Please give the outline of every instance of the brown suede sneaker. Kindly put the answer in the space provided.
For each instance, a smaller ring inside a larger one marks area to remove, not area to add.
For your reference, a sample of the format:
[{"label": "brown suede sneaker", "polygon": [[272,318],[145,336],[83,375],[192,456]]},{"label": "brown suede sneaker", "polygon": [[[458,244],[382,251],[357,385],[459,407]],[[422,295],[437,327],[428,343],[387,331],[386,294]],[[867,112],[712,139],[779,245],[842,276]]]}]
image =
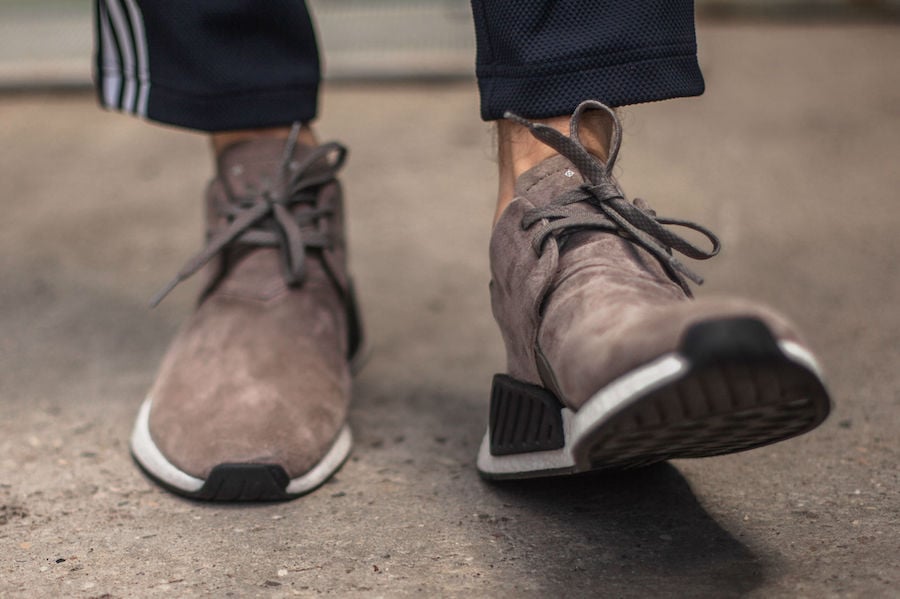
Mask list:
[{"label": "brown suede sneaker", "polygon": [[[485,478],[519,478],[573,473],[597,469],[635,467],[673,458],[712,456],[754,448],[805,433],[823,422],[831,407],[816,361],[791,324],[767,308],[737,298],[692,300],[687,280],[702,281],[673,256],[673,250],[694,258],[708,258],[719,252],[718,238],[695,223],[658,217],[643,201],[628,202],[611,175],[621,139],[621,126],[614,112],[598,102],[584,102],[572,117],[570,138],[551,128],[510,116],[560,153],[519,177],[515,198],[497,222],[490,242],[492,307],[507,349],[508,371],[493,378],[489,426],[478,456],[478,469]],[[604,163],[588,153],[578,139],[579,118],[586,110],[604,110],[614,122],[608,161]],[[698,248],[663,225],[681,225],[704,234],[713,244],[709,252]]]},{"label": "brown suede sneaker", "polygon": [[333,143],[311,148],[296,144],[296,126],[289,140],[264,139],[234,144],[220,155],[217,174],[207,191],[207,245],[153,301],[157,304],[175,285],[208,263],[209,281],[193,314],[168,349],[155,382],[139,412],[131,440],[131,451],[138,464],[156,481],[173,492],[199,499],[237,501],[288,499],[309,492],[327,480],[343,463],[351,450],[351,433],[346,423],[351,384],[349,362],[359,353],[361,334],[351,283],[346,268],[341,189],[335,177],[345,158],[345,148]]}]

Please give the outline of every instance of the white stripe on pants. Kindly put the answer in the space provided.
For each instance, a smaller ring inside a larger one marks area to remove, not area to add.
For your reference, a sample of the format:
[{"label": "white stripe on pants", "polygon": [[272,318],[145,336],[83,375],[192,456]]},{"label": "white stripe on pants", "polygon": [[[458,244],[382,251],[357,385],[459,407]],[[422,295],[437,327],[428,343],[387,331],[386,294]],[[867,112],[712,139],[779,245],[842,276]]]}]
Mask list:
[{"label": "white stripe on pants", "polygon": [[149,72],[149,58],[145,31],[141,12],[135,0],[98,0],[100,71],[101,98],[105,107],[146,117],[150,89]]}]

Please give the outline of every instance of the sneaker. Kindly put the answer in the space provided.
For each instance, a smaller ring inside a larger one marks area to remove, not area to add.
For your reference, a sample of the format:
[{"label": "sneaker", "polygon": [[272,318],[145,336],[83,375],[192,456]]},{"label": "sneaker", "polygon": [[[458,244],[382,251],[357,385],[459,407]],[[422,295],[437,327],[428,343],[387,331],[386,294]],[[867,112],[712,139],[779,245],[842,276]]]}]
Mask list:
[{"label": "sneaker", "polygon": [[223,151],[207,193],[207,245],[152,302],[156,304],[177,284],[206,265],[209,277],[196,309],[168,349],[155,382],[139,412],[131,440],[132,456],[148,475],[168,490],[197,499],[235,501],[291,499],[314,489],[327,480],[348,457],[353,440],[346,421],[351,388],[350,362],[359,354],[361,334],[351,280],[347,275],[341,190],[336,178],[347,151],[335,142],[312,148],[297,144],[297,126],[288,140],[262,139],[238,143]]},{"label": "sneaker", "polygon": [[[730,298],[692,300],[688,281],[703,282],[673,255],[673,251],[701,260],[717,254],[720,242],[709,230],[690,222],[657,216],[643,200],[627,201],[612,174],[621,138],[621,126],[613,110],[597,102],[585,102],[574,112],[569,138],[553,129],[507,114],[559,153],[518,178],[516,197],[497,222],[491,240],[491,303],[507,349],[507,373],[494,376],[491,394],[489,425],[476,462],[484,478],[524,478],[646,465],[673,458],[705,457],[752,449],[808,432],[823,422],[831,408],[815,358],[785,317],[753,302]],[[608,159],[604,162],[589,154],[578,139],[579,119],[586,110],[604,110],[614,122]],[[665,225],[685,226],[706,236],[713,246],[707,251],[692,244]]]}]

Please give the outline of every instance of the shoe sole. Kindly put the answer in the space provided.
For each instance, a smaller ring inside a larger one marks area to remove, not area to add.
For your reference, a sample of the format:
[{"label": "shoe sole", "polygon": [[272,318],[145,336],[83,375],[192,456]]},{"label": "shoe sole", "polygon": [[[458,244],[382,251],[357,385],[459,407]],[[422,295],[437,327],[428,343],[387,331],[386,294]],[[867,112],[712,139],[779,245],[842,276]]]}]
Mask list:
[{"label": "shoe sole", "polygon": [[[135,423],[130,441],[131,455],[142,471],[158,484],[169,491],[192,499],[229,502],[280,501],[293,499],[311,492],[323,484],[342,466],[349,456],[353,446],[352,435],[349,425],[345,424],[338,433],[328,452],[314,467],[302,476],[291,479],[282,466],[275,464],[225,463],[215,466],[205,480],[186,473],[170,462],[155,444],[150,433],[149,418],[153,398],[147,397],[141,406]],[[350,361],[350,372],[355,375],[361,370],[369,356],[369,349],[365,340],[361,338]]]},{"label": "shoe sole", "polygon": [[732,318],[699,323],[687,331],[677,351],[661,357],[613,381],[590,398],[577,412],[563,406],[549,390],[502,375],[495,376],[492,391],[490,425],[479,450],[477,469],[487,479],[528,478],[569,474],[609,468],[634,468],[676,458],[706,457],[742,451],[781,441],[808,432],[823,422],[830,411],[831,403],[813,354],[796,342],[776,340],[766,325],[755,318]]},{"label": "shoe sole", "polygon": [[352,448],[352,435],[348,424],[341,429],[325,456],[310,470],[301,476],[291,479],[283,468],[276,464],[228,463],[215,466],[205,480],[184,472],[166,458],[153,441],[149,428],[149,416],[153,399],[147,398],[142,405],[137,418],[130,442],[132,456],[143,471],[158,484],[170,491],[189,498],[212,501],[275,501],[292,499],[313,491],[324,483],[341,467],[348,457]]}]

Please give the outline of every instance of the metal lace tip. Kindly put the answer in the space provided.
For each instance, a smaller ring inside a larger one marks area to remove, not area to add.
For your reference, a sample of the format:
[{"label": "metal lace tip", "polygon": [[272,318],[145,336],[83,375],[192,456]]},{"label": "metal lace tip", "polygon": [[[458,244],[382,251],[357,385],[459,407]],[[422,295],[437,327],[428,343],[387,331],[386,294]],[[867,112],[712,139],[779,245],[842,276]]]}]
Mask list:
[{"label": "metal lace tip", "polygon": [[517,115],[510,111],[506,111],[503,116],[505,120],[510,120],[528,128],[532,130],[535,126],[535,124],[528,120],[524,118]]},{"label": "metal lace tip", "polygon": [[698,285],[703,285],[704,281],[703,277],[687,269],[683,270],[683,274],[693,282]]},{"label": "metal lace tip", "polygon": [[[671,268],[673,270],[697,285],[702,285],[704,281],[703,277],[691,270],[676,258],[670,255],[666,260]],[[686,288],[686,285],[682,286]]]},{"label": "metal lace tip", "polygon": [[172,280],[168,283],[151,298],[149,302],[149,308],[151,309],[156,308],[169,293],[178,285],[181,280],[180,277]]},{"label": "metal lace tip", "polygon": [[303,125],[298,121],[293,123],[284,147],[281,164],[282,168],[286,168],[290,161],[296,147],[300,131]]}]

